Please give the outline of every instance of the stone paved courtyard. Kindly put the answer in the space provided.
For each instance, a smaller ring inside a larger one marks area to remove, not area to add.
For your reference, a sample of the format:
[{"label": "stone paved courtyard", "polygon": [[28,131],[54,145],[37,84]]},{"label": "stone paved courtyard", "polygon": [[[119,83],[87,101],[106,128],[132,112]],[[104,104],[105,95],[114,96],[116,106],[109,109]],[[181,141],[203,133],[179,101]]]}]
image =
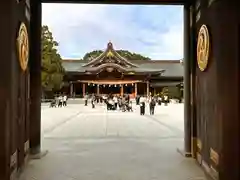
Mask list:
[{"label": "stone paved courtyard", "polygon": [[20,180],[205,180],[205,176],[201,169],[192,158],[188,159],[183,157],[176,151],[177,147],[183,147],[183,104],[172,104],[168,106],[161,106],[156,108],[156,113],[153,117],[149,115],[148,106],[145,116],[140,116],[138,107],[134,107],[134,112],[107,112],[104,106],[97,105],[95,109],[91,109],[90,105],[86,107],[82,105],[73,104],[63,108],[49,108],[43,105],[42,112],[42,149],[50,151],[45,157],[40,160],[31,160],[26,167],[25,171]]}]

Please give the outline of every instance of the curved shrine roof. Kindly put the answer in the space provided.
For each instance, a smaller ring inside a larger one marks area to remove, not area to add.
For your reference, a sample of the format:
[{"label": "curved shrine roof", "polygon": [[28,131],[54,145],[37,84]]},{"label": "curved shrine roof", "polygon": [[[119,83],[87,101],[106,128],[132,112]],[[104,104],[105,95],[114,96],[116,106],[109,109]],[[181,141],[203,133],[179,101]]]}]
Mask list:
[{"label": "curved shrine roof", "polygon": [[91,72],[92,74],[96,73],[102,69],[105,68],[112,68],[117,69],[122,72],[130,72],[134,74],[137,73],[147,73],[154,74],[161,73],[161,76],[170,77],[183,77],[183,67],[182,60],[128,60],[125,58],[119,55],[113,48],[113,47],[112,42],[108,43],[107,49],[99,56],[93,59],[88,61],[84,60],[74,60],[66,59],[62,61],[63,66],[66,72],[72,73],[78,73],[82,74]]},{"label": "curved shrine roof", "polygon": [[[132,62],[138,65],[138,68],[132,68],[133,71],[139,72],[140,71],[147,72],[163,70],[165,71],[162,74],[162,76],[171,77],[183,77],[183,66],[180,62],[179,60],[167,60],[169,61],[163,60],[132,60]],[[87,62],[86,61],[80,60],[66,60],[66,59],[62,61],[63,66],[65,70],[65,71],[71,73],[71,72],[78,73],[76,72],[83,73],[88,69],[82,66],[83,65]]]}]

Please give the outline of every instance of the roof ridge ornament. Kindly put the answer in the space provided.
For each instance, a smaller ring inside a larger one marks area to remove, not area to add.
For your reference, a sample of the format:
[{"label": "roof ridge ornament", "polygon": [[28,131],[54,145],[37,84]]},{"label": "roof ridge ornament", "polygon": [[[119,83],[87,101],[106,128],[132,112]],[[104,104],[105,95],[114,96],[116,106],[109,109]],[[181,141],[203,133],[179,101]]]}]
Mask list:
[{"label": "roof ridge ornament", "polygon": [[111,50],[109,50],[107,54],[107,57],[111,58],[109,57],[114,57],[114,56]]},{"label": "roof ridge ornament", "polygon": [[111,41],[109,41],[107,45],[108,50],[109,49],[113,49],[113,45]]},{"label": "roof ridge ornament", "polygon": [[109,41],[107,45],[107,49],[99,56],[93,59],[89,62],[81,66],[85,67],[89,66],[91,67],[100,63],[103,63],[105,57],[106,58],[108,63],[110,58],[111,59],[115,58],[115,60],[110,60],[111,63],[113,61],[119,63],[124,64],[124,66],[131,67],[138,67],[138,66],[129,61],[125,58],[123,57],[114,50],[113,45],[111,41]]},{"label": "roof ridge ornament", "polygon": [[114,57],[114,55],[112,51],[113,51],[113,45],[111,41],[109,41],[107,45],[107,51],[106,56],[109,58]]}]

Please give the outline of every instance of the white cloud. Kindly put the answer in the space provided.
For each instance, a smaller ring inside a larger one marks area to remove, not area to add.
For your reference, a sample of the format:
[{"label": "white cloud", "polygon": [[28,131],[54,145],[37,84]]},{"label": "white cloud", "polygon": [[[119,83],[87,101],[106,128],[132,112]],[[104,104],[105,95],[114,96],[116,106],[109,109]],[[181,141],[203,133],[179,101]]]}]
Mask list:
[{"label": "white cloud", "polygon": [[183,55],[183,34],[182,7],[139,6],[127,6],[105,5],[73,4],[43,4],[43,12],[42,23],[49,26],[50,30],[53,32],[54,38],[60,43],[59,50],[63,58],[80,58],[87,52],[97,49],[104,49],[108,41],[112,41],[116,49],[125,49],[151,57],[153,59],[181,59]]}]

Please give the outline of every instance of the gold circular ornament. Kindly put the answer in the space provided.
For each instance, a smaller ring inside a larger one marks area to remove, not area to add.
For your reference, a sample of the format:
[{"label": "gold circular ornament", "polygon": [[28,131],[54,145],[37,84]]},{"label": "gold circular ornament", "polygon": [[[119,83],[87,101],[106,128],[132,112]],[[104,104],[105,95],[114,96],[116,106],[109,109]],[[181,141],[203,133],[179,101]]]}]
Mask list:
[{"label": "gold circular ornament", "polygon": [[29,39],[26,25],[23,23],[21,23],[18,34],[17,42],[18,54],[20,65],[23,71],[25,71],[27,69],[29,57]]},{"label": "gold circular ornament", "polygon": [[197,58],[198,66],[201,71],[204,71],[207,67],[209,59],[209,53],[210,41],[208,29],[206,25],[202,25],[200,29],[198,34],[197,49]]}]

